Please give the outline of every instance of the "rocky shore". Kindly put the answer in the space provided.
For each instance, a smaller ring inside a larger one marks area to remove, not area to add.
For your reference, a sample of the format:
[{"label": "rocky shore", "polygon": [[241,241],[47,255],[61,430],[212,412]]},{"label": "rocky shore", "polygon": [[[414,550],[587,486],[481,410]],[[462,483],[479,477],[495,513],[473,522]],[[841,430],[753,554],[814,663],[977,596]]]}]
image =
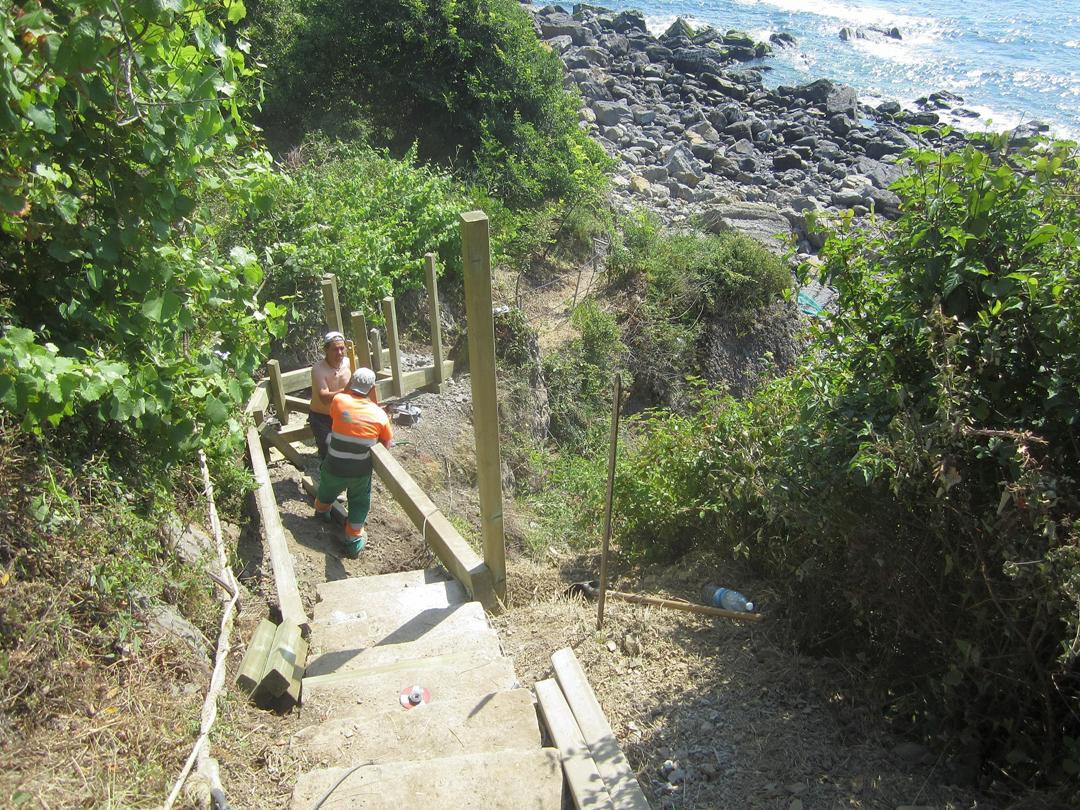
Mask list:
[{"label": "rocky shore", "polygon": [[958,96],[939,92],[922,101],[922,109],[910,111],[891,101],[872,107],[860,103],[853,88],[824,79],[796,87],[765,88],[762,59],[775,48],[791,47],[795,40],[788,34],[773,35],[771,43],[759,43],[739,31],[695,30],[680,19],[658,38],[650,33],[640,11],[614,12],[581,3],[569,11],[554,5],[539,8],[526,4],[541,40],[561,57],[583,98],[582,121],[618,164],[614,180],[617,204],[624,208],[643,206],[657,211],[672,225],[699,214],[707,230],[736,228],[779,250],[789,236],[794,236],[798,254],[813,254],[820,246],[819,237],[806,231],[808,212],[851,209],[859,216],[873,211],[887,219],[898,216],[899,199],[888,187],[901,175],[898,161],[904,150],[915,145],[959,146],[964,137],[957,131],[943,137],[935,128],[916,136],[907,127],[937,125],[940,112],[963,102]]}]

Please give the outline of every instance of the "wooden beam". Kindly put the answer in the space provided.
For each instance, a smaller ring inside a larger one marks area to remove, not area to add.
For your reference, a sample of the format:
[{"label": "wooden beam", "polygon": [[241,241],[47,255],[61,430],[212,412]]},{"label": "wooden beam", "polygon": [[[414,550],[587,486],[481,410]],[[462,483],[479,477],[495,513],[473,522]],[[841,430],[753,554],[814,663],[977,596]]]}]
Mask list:
[{"label": "wooden beam", "polygon": [[298,589],[291,555],[288,548],[276,501],[262,449],[259,433],[251,426],[246,435],[252,470],[257,485],[255,496],[263,531],[270,556],[280,610],[283,620],[291,621],[300,626],[307,626],[309,621],[305,613]]},{"label": "wooden beam", "polygon": [[322,281],[322,287],[324,310],[324,319],[329,330],[337,331],[344,334],[336,278],[333,274],[325,274]]},{"label": "wooden beam", "polygon": [[251,640],[247,647],[237,674],[236,683],[239,689],[246,694],[250,694],[258,684],[266,667],[266,663],[277,627],[267,619],[263,619],[253,635]]},{"label": "wooden beam", "polygon": [[309,424],[304,424],[292,428],[288,428],[278,431],[278,435],[290,443],[313,437],[313,433]]},{"label": "wooden beam", "polygon": [[635,775],[619,746],[614,734],[578,661],[571,648],[563,648],[552,654],[551,659],[556,677],[601,776],[612,798],[612,807],[618,810],[650,810],[649,805],[642,792]]},{"label": "wooden beam", "polygon": [[287,394],[306,389],[311,387],[311,367],[306,367],[282,373],[282,382],[283,388]]},{"label": "wooden beam", "polygon": [[270,400],[277,414],[279,422],[284,425],[288,423],[289,414],[286,396],[283,386],[280,365],[276,358],[268,361],[269,379],[270,383],[269,388]]},{"label": "wooden beam", "polygon": [[285,397],[287,407],[292,411],[297,411],[305,413],[310,413],[310,402],[308,399],[287,395]]},{"label": "wooden beam", "polygon": [[445,392],[444,379],[442,373],[443,353],[441,337],[440,306],[438,295],[436,262],[434,253],[426,253],[425,258],[425,278],[428,295],[428,304],[433,363],[436,373],[436,378],[434,382],[434,391],[441,394]]},{"label": "wooden beam", "polygon": [[533,684],[541,714],[551,738],[559,752],[568,786],[576,808],[580,810],[607,810],[612,807],[611,798],[567,702],[556,680],[548,679]]},{"label": "wooden beam", "polygon": [[494,612],[500,608],[493,592],[489,569],[477,554],[386,448],[378,444],[372,450],[374,468],[380,478],[448,571],[463,584],[473,598],[481,602],[487,610]]},{"label": "wooden beam", "polygon": [[261,426],[265,416],[265,411],[269,405],[268,388],[268,382],[264,380],[258,383],[251,397],[245,407],[244,411],[251,414],[256,426]]},{"label": "wooden beam", "polygon": [[460,220],[465,289],[469,357],[476,459],[484,555],[485,562],[492,573],[496,592],[500,600],[506,602],[506,574],[498,410],[492,301],[488,218],[482,211],[472,211],[461,215]]},{"label": "wooden beam", "polygon": [[285,692],[293,678],[302,634],[299,625],[289,620],[284,620],[277,628],[260,682],[252,694],[258,703],[278,697]]},{"label": "wooden beam", "polygon": [[305,468],[305,466],[303,458],[293,445],[280,435],[281,434],[270,425],[266,425],[260,431],[260,437],[266,442],[275,448],[295,467],[302,472]]},{"label": "wooden beam", "polygon": [[359,366],[364,367],[371,368],[371,354],[369,344],[368,329],[366,324],[366,320],[362,312],[358,311],[351,312],[351,324],[353,339],[357,355]]},{"label": "wooden beam", "polygon": [[401,366],[400,345],[397,322],[395,302],[393,297],[387,296],[382,301],[382,307],[386,326],[389,357],[394,385],[394,393],[397,398],[405,395],[401,382],[402,370]]},{"label": "wooden beam", "polygon": [[371,357],[373,364],[371,367],[374,371],[378,372],[382,370],[384,366],[384,356],[380,334],[376,328],[369,329],[369,337],[371,348]]}]

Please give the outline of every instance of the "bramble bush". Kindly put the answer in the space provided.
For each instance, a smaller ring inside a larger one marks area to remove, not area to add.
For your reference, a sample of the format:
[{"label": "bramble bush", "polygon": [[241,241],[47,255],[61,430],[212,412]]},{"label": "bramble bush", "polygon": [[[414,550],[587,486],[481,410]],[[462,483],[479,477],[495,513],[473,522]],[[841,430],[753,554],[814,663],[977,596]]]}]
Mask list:
[{"label": "bramble bush", "polygon": [[903,726],[941,745],[948,756],[984,763],[986,774],[1003,774],[1014,784],[1051,783],[1072,796],[1080,768],[1080,643],[1080,511],[1076,475],[1080,463],[1076,426],[1080,413],[1080,208],[1080,166],[1074,144],[1045,142],[1020,151],[998,136],[984,136],[950,155],[918,150],[907,155],[913,171],[896,185],[904,214],[888,231],[866,230],[847,218],[834,227],[823,251],[822,281],[837,291],[836,309],[814,331],[812,348],[798,374],[772,381],[744,402],[701,389],[696,412],[685,415],[648,414],[637,423],[635,441],[621,463],[616,507],[625,547],[631,554],[665,556],[689,550],[744,556],[783,588],[792,624],[807,647],[856,655],[875,676],[887,712]]},{"label": "bramble bush", "polygon": [[604,170],[611,162],[577,124],[578,99],[563,87],[563,69],[558,56],[540,45],[528,17],[515,0],[466,0],[456,3],[328,0],[300,4],[297,0],[265,0],[253,6],[251,34],[255,56],[267,64],[267,98],[260,120],[271,142],[285,149],[301,141],[306,133],[320,130],[345,139],[364,139],[402,155],[415,144],[421,161],[434,160],[464,171],[514,208],[536,205],[549,198],[595,197],[605,184]]}]

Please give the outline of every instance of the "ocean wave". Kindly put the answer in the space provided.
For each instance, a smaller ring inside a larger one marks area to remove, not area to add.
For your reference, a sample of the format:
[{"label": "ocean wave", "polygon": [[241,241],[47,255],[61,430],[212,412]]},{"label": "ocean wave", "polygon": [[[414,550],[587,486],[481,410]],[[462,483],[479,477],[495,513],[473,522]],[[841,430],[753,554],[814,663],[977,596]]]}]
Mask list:
[{"label": "ocean wave", "polygon": [[748,6],[761,5],[773,7],[786,12],[833,18],[842,22],[863,26],[868,26],[921,28],[936,25],[938,21],[934,18],[897,13],[875,6],[850,5],[845,3],[821,2],[821,0],[734,0],[735,4]]}]

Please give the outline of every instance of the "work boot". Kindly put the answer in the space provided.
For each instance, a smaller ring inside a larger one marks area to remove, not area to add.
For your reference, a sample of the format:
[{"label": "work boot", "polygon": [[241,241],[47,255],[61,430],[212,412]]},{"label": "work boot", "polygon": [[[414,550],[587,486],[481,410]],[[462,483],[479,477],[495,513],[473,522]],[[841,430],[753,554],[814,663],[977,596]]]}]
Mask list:
[{"label": "work boot", "polygon": [[356,559],[363,549],[366,543],[367,534],[365,529],[357,538],[347,538],[344,544],[345,548],[345,555],[350,559]]}]

